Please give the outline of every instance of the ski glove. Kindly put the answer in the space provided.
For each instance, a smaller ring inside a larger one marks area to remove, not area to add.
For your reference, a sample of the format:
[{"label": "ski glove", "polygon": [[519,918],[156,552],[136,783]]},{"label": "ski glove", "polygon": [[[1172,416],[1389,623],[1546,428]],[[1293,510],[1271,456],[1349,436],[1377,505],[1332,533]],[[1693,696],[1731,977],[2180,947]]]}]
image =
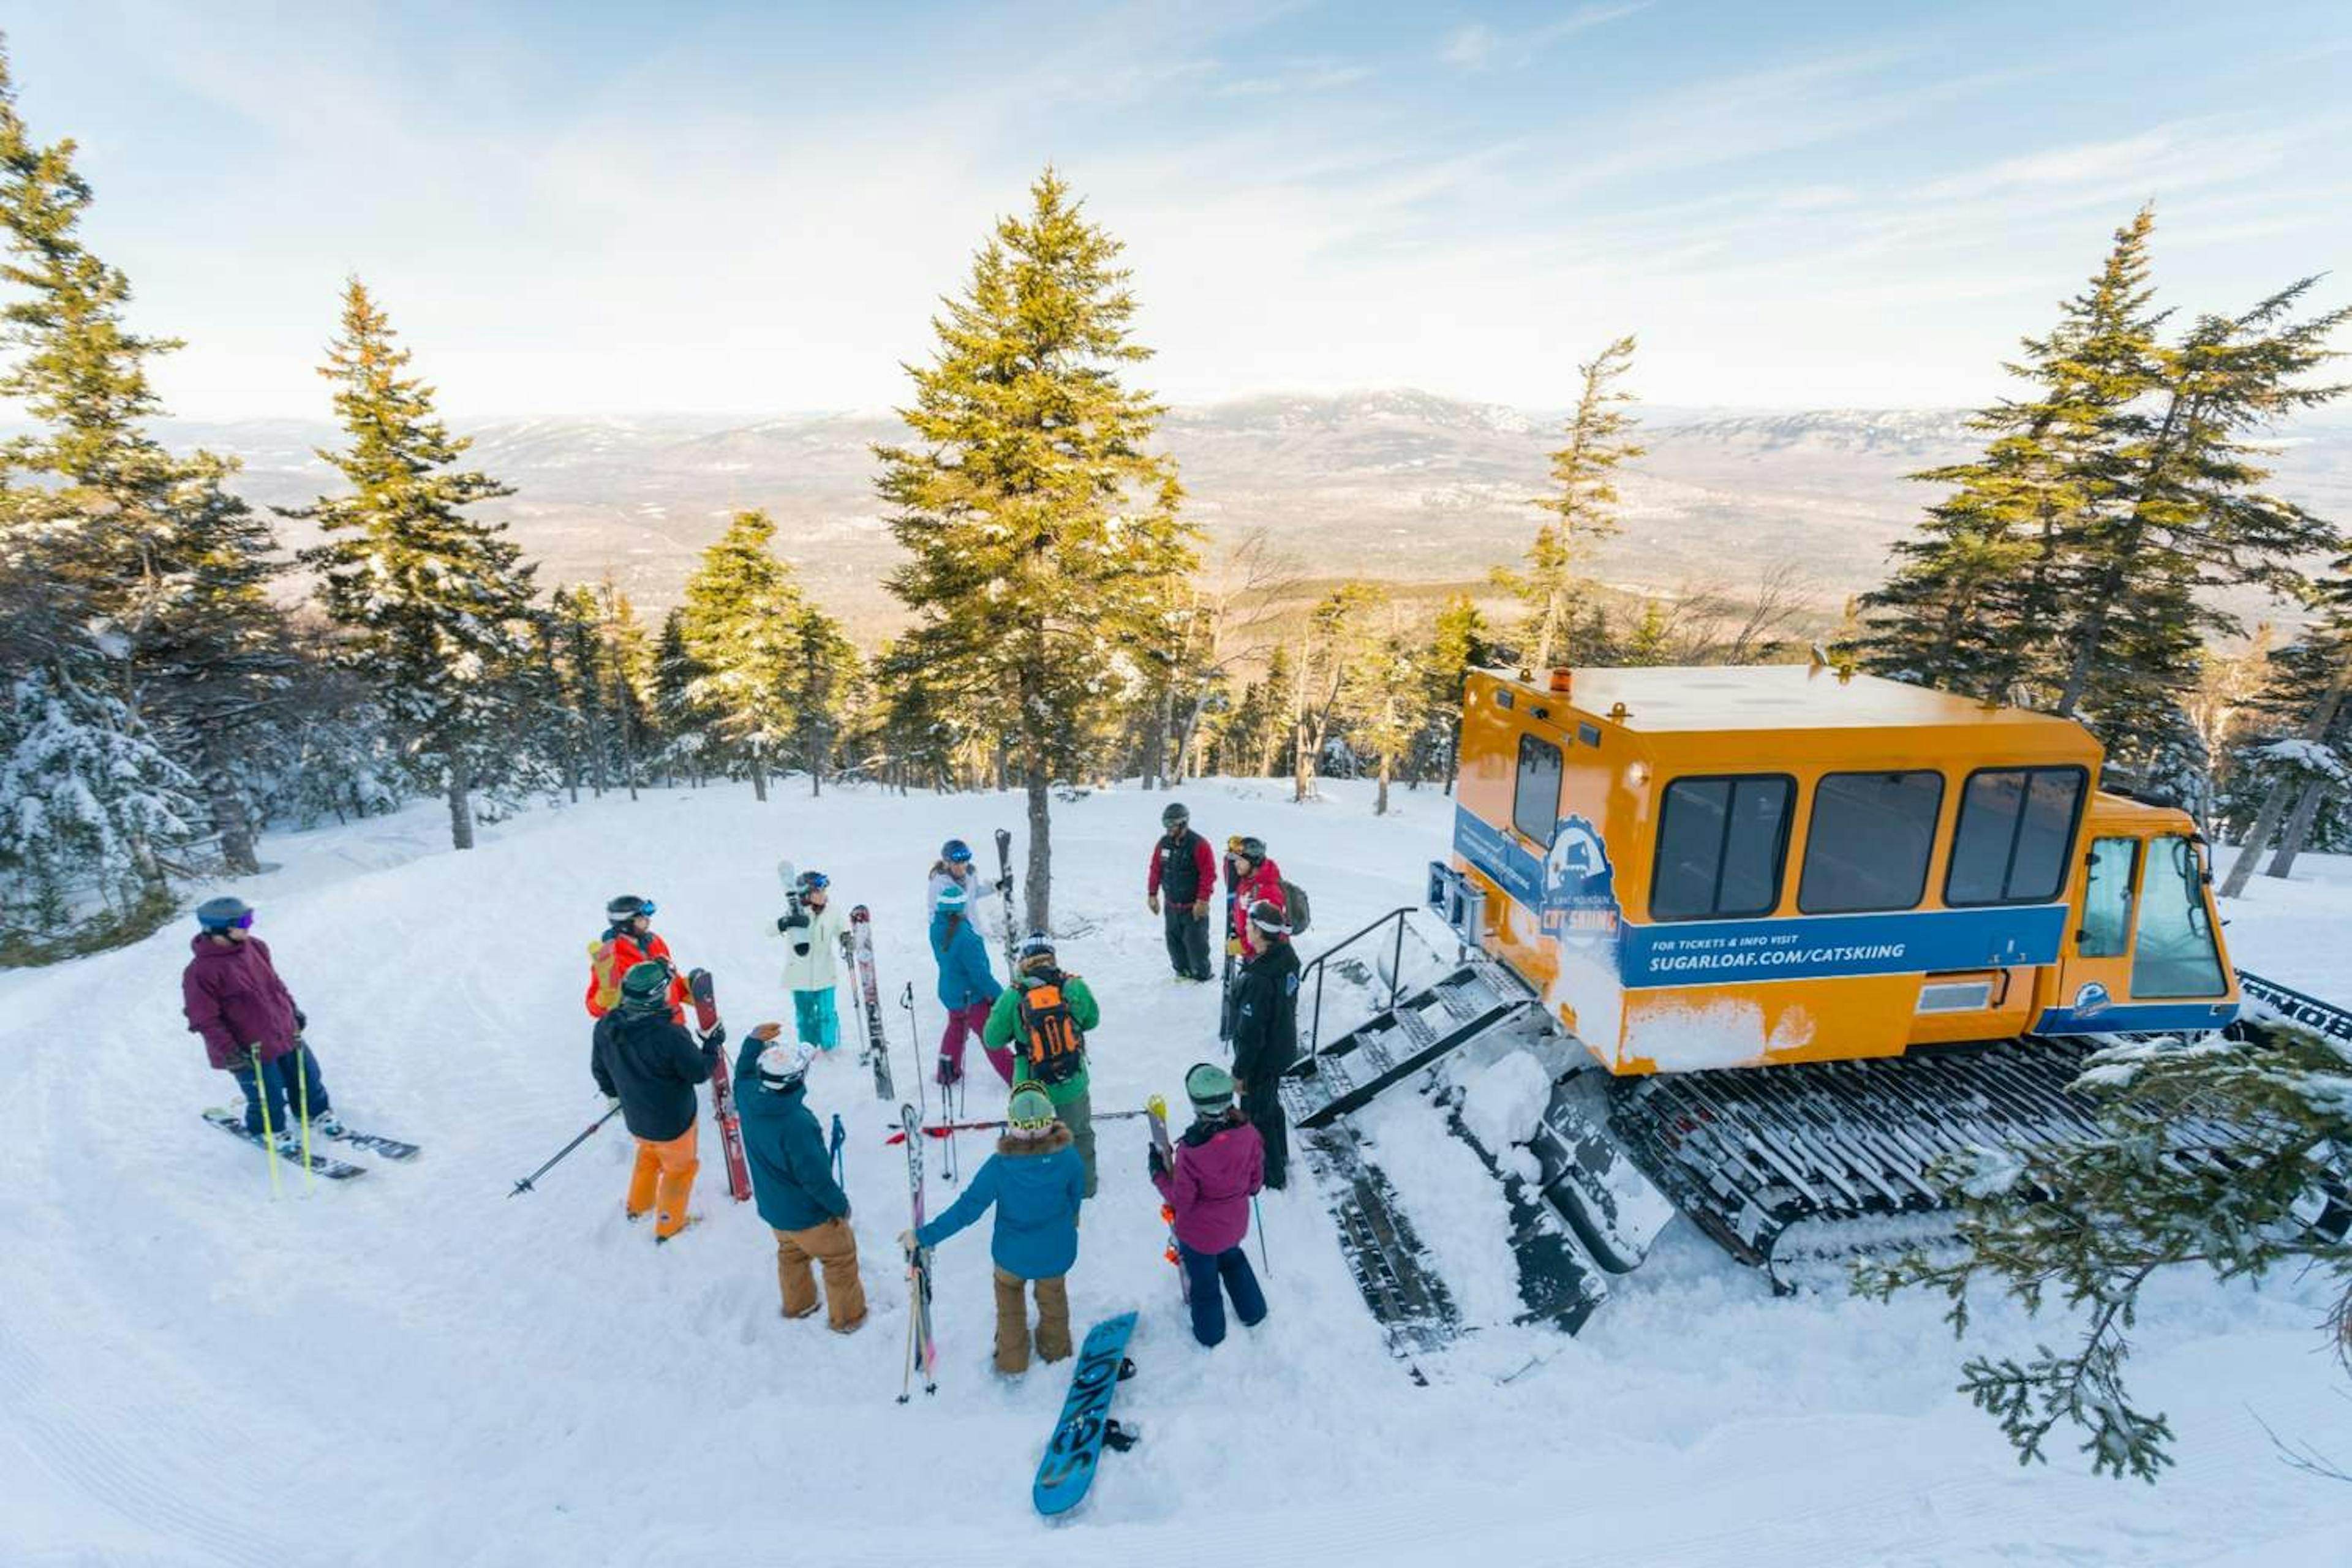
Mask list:
[{"label": "ski glove", "polygon": [[776,928],[780,933],[788,932],[794,930],[808,928],[812,923],[809,916],[804,912],[796,911],[778,919]]},{"label": "ski glove", "polygon": [[1148,1171],[1155,1178],[1168,1173],[1168,1164],[1157,1145],[1147,1147]]},{"label": "ski glove", "polygon": [[1239,957],[1243,954],[1243,946],[1239,938],[1229,938],[1226,943],[1225,950],[1227,956]]},{"label": "ski glove", "polygon": [[714,1026],[703,1039],[704,1047],[707,1053],[715,1055],[723,1047],[727,1037],[723,1023]]}]

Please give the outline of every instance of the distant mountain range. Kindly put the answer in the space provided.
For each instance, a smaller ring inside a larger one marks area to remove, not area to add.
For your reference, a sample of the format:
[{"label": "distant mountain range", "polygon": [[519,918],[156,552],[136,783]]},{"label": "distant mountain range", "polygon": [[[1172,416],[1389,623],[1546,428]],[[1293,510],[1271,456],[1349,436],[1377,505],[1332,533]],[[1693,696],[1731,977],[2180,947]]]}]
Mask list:
[{"label": "distant mountain range", "polygon": [[[697,556],[736,509],[766,508],[809,587],[868,639],[898,618],[881,580],[896,552],[874,492],[871,444],[905,436],[889,414],[805,414],[756,420],[667,416],[457,421],[481,467],[519,489],[500,508],[547,584],[592,580],[608,570],[646,606],[672,604]],[[1528,500],[1543,492],[1562,416],[1401,390],[1324,395],[1265,395],[1171,411],[1161,435],[1181,465],[1191,512],[1218,545],[1261,528],[1314,574],[1473,584],[1520,554],[1538,519]],[[1882,579],[1888,548],[1937,492],[1906,475],[1965,458],[1979,447],[1958,410],[1760,411],[1643,407],[1646,452],[1622,480],[1624,531],[1601,554],[1600,575],[1628,589],[1667,591],[1701,581],[1735,588],[1778,562],[1799,562],[1819,598],[1830,605]],[[240,490],[259,504],[294,505],[319,493],[331,473],[310,452],[337,433],[321,421],[168,422],[165,439],[241,457]],[[2352,426],[2311,426],[2283,445],[2273,489],[2352,524]],[[308,542],[304,525],[287,523],[289,543]]]}]

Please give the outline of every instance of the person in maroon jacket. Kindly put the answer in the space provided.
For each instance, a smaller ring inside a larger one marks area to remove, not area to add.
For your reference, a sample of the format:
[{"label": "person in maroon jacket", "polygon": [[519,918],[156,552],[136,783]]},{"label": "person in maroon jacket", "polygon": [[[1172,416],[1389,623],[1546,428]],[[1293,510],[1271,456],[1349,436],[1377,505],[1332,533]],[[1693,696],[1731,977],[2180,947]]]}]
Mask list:
[{"label": "person in maroon jacket", "polygon": [[208,900],[196,910],[201,931],[191,942],[193,956],[183,975],[184,1005],[190,1030],[203,1037],[211,1066],[234,1074],[246,1099],[246,1127],[257,1137],[267,1127],[284,1149],[299,1148],[301,1128],[288,1108],[307,1106],[314,1135],[338,1137],[345,1131],[332,1110],[314,1057],[301,1037],[308,1020],[274,969],[268,944],[250,934],[255,911],[240,899],[228,896]]},{"label": "person in maroon jacket", "polygon": [[1151,1180],[1172,1210],[1180,1262],[1187,1274],[1193,1333],[1202,1345],[1215,1346],[1226,1336],[1223,1295],[1230,1293],[1235,1315],[1245,1328],[1262,1321],[1268,1309],[1244,1247],[1251,1217],[1251,1199],[1262,1186],[1264,1146],[1259,1133],[1235,1105],[1234,1079],[1223,1068],[1202,1062],[1189,1071],[1184,1084],[1197,1118],[1173,1149],[1173,1167],[1163,1163],[1156,1145],[1149,1153]]},{"label": "person in maroon jacket", "polygon": [[1154,913],[1163,913],[1166,946],[1175,974],[1181,979],[1205,983],[1213,978],[1209,962],[1208,919],[1217,879],[1215,857],[1207,840],[1190,828],[1188,812],[1181,804],[1171,804],[1162,812],[1163,836],[1154,846],[1147,879],[1148,905]]}]

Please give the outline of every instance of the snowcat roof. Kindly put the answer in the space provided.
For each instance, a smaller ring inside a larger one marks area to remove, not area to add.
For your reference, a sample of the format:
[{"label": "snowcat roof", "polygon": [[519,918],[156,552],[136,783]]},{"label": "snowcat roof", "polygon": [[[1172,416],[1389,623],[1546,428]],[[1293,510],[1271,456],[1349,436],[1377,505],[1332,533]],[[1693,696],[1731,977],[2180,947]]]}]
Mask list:
[{"label": "snowcat roof", "polygon": [[[1508,671],[1487,672],[1539,703],[1549,702],[1608,720],[1633,734],[1666,735],[1727,731],[1916,729],[1974,731],[1985,741],[2004,731],[2044,749],[2070,735],[2095,745],[2074,721],[2009,707],[1988,709],[1978,700],[1862,673],[1842,679],[1830,668],[1793,666],[1610,668],[1575,668],[1569,694],[1549,693],[1543,675],[1524,682]],[[1620,717],[1612,711],[1621,702],[1627,711]]]}]

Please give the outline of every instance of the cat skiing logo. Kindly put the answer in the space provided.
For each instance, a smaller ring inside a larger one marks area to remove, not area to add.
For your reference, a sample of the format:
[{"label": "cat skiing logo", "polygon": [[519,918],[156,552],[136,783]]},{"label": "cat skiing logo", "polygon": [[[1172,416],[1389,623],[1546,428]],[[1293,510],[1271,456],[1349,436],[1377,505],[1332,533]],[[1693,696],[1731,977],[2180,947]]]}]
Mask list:
[{"label": "cat skiing logo", "polygon": [[1614,942],[1620,931],[1621,911],[1613,889],[1613,868],[1602,839],[1592,824],[1579,815],[1559,819],[1544,866],[1540,922],[1545,934],[1574,943],[1596,945]]},{"label": "cat skiing logo", "polygon": [[2111,1004],[2112,998],[2105,985],[2096,982],[2084,984],[2074,999],[2073,1011],[2079,1016],[2090,1016],[2105,1010]]}]

